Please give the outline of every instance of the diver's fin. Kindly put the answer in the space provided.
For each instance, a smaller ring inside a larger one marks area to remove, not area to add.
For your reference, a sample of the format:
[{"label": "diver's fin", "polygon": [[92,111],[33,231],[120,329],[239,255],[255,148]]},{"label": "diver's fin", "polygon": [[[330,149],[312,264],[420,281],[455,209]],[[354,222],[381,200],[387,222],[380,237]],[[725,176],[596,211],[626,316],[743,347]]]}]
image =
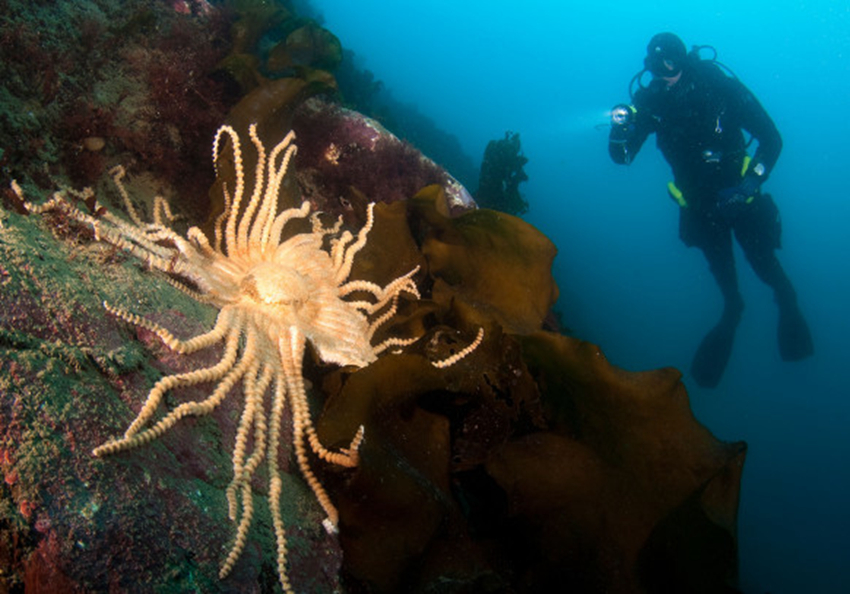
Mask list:
[{"label": "diver's fin", "polygon": [[814,351],[812,338],[808,325],[795,301],[784,306],[781,305],[779,311],[778,342],[781,358],[785,361],[797,361],[811,356]]},{"label": "diver's fin", "polygon": [[698,384],[703,387],[712,388],[717,386],[723,374],[730,357],[734,341],[737,324],[737,319],[731,319],[724,317],[703,339],[694,356],[691,367],[691,373]]}]

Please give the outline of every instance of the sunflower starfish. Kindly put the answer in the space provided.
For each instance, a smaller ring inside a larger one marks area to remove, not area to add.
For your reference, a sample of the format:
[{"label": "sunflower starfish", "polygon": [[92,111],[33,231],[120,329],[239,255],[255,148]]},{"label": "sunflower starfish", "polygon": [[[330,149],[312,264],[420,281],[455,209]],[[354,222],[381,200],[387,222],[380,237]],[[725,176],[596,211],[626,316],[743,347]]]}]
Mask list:
[{"label": "sunflower starfish", "polygon": [[[113,315],[156,334],[171,349],[185,355],[223,342],[224,352],[220,362],[210,367],[161,378],[151,389],[142,408],[123,435],[94,449],[94,456],[104,456],[139,446],[159,437],[185,416],[210,414],[241,379],[245,400],[233,450],[233,478],[227,490],[230,517],[237,525],[235,539],[220,570],[220,578],[226,577],[241,555],[253,517],[252,477],[265,458],[269,476],[268,497],[277,544],[278,577],[284,590],[293,592],[286,571],[286,537],[280,511],[281,488],[279,455],[282,415],[287,401],[291,407],[294,452],[298,466],[326,515],[325,528],[335,532],[339,514],[309,465],[307,447],[325,462],[346,467],[356,467],[364,430],[362,425],[347,448],[331,452],[320,443],[311,420],[301,366],[308,340],[323,362],[346,366],[365,367],[387,348],[406,345],[417,339],[392,338],[373,346],[371,342],[376,330],[393,318],[401,292],[420,297],[412,278],[418,267],[382,287],[366,280],[349,280],[354,257],[365,245],[374,222],[373,203],[368,206],[366,224],[357,235],[341,230],[341,222],[326,227],[317,214],[310,215],[310,202],[277,213],[280,187],[296,149],[291,131],[268,155],[252,124],[248,131],[258,156],[252,195],[243,206],[245,186],[240,138],[230,126],[219,128],[213,147],[213,162],[217,162],[222,139],[230,139],[235,167],[235,188],[225,192],[225,210],[215,223],[213,244],[197,226],[189,229],[184,239],[164,222],[173,218],[166,202],[158,198],[154,205],[154,223],[144,223],[136,212],[123,185],[123,168],[112,173],[132,222],[125,221],[99,207],[91,194],[61,190],[42,206],[28,203],[15,181],[12,188],[30,212],[57,210],[92,227],[96,238],[119,247],[169,275],[170,281],[197,299],[220,309],[213,330],[187,340],[178,339],[165,328],[104,301],[104,307]],[[172,389],[215,381],[215,388],[207,399],[182,403],[157,420],[156,414],[164,395]],[[312,232],[283,235],[290,221],[310,218]],[[470,346],[434,366],[443,367],[455,363],[477,347],[483,336],[482,331]],[[86,214],[68,202],[68,194],[86,201],[94,215]],[[365,297],[361,300],[348,299],[355,294]]]}]

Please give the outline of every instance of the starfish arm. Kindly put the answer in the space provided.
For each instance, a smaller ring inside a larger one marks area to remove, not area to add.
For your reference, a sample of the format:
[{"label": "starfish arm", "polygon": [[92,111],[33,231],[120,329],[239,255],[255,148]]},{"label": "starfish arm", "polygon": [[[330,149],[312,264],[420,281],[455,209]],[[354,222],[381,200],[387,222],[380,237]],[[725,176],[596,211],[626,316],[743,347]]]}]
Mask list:
[{"label": "starfish arm", "polygon": [[420,337],[413,337],[409,338],[390,338],[380,343],[374,347],[374,352],[376,356],[389,348],[398,347],[398,348],[408,346],[414,343],[420,339]]},{"label": "starfish arm", "polygon": [[167,250],[165,255],[171,260],[175,260],[178,253],[181,256],[183,261],[190,261],[198,259],[198,251],[190,240],[184,238],[173,230],[155,224],[147,226],[141,239],[144,244],[142,247],[149,251],[154,251],[162,243],[173,244],[173,247],[169,246],[162,246]]},{"label": "starfish arm", "polygon": [[224,255],[222,243],[225,233],[225,227],[229,212],[232,205],[232,198],[230,193],[227,188],[226,182],[222,182],[222,192],[224,200],[224,206],[222,211],[216,218],[214,222],[214,248],[215,252]]},{"label": "starfish arm", "polygon": [[[268,168],[269,172],[268,187],[259,213],[251,231],[250,242],[262,249],[269,244],[269,237],[275,238],[271,245],[276,246],[280,236],[271,234],[278,207],[278,199],[282,182],[287,171],[291,160],[297,151],[297,147],[291,143],[295,137],[294,132],[290,131],[283,140],[273,150],[269,158]],[[283,157],[280,165],[276,166],[277,159],[282,151]]]},{"label": "starfish arm", "polygon": [[205,257],[212,258],[218,255],[209,242],[208,238],[200,228],[192,226],[187,230],[187,238],[195,243],[195,245],[200,253]]},{"label": "starfish arm", "polygon": [[235,522],[237,515],[236,491],[243,477],[244,462],[248,436],[255,418],[255,392],[257,388],[257,374],[259,370],[259,362],[255,361],[243,378],[243,390],[245,397],[245,402],[237,429],[232,456],[233,470],[233,477],[226,491],[226,496],[228,503],[228,517]]},{"label": "starfish arm", "polygon": [[397,295],[393,297],[390,308],[382,315],[376,319],[370,324],[367,335],[370,342],[376,331],[387,322],[396,314],[398,306],[398,297]]},{"label": "starfish arm", "polygon": [[372,282],[360,280],[350,281],[339,287],[339,292],[340,296],[345,296],[358,291],[367,292],[373,295],[377,301],[368,308],[367,313],[373,313],[381,309],[392,299],[402,292],[407,292],[417,298],[421,297],[415,283],[411,277],[419,271],[419,265],[406,274],[391,281],[388,285],[384,287]]},{"label": "starfish arm", "polygon": [[[138,227],[116,217],[107,211],[103,213],[98,201],[93,201],[93,211],[98,214],[94,216],[85,213],[67,200],[68,189],[55,192],[51,199],[40,205],[36,205],[26,200],[19,185],[14,180],[10,186],[27,210],[35,214],[42,214],[49,211],[60,211],[70,218],[91,227],[97,240],[107,242],[156,267],[163,268],[171,261],[176,252],[174,248],[157,244],[146,236],[141,220]],[[93,197],[89,192],[77,193],[73,195],[82,200],[88,200]],[[133,210],[133,216],[138,217]],[[158,267],[152,263],[161,264]]]},{"label": "starfish arm", "polygon": [[342,234],[332,245],[330,254],[333,262],[334,270],[338,270],[343,266],[343,262],[345,257],[346,249],[349,243],[354,240],[354,236],[348,231],[344,231]]},{"label": "starfish arm", "polygon": [[[226,577],[232,569],[244,549],[253,517],[253,490],[251,486],[251,480],[254,471],[261,461],[265,452],[265,416],[262,410],[262,399],[275,373],[271,366],[265,365],[259,370],[259,363],[255,363],[246,375],[244,381],[246,397],[246,404],[237,434],[233,457],[234,461],[234,477],[226,492],[229,508],[229,516],[232,521],[236,521],[238,504],[236,491],[241,487],[241,514],[233,544],[220,570],[220,579]],[[252,420],[255,428],[254,450],[244,467],[242,463],[247,436]]]},{"label": "starfish arm", "polygon": [[249,136],[257,152],[257,163],[254,175],[254,186],[252,194],[244,211],[239,222],[237,237],[237,248],[240,253],[245,253],[248,248],[248,235],[254,215],[261,199],[265,199],[264,192],[265,183],[266,183],[264,170],[266,163],[265,148],[257,135],[256,128],[256,124],[252,123],[249,127]]},{"label": "starfish arm", "polygon": [[311,420],[307,425],[305,429],[309,443],[313,452],[321,459],[329,463],[348,468],[353,468],[357,466],[359,462],[359,447],[363,440],[365,435],[365,428],[361,425],[351,442],[348,448],[344,448],[339,452],[333,452],[325,448],[319,440]]},{"label": "starfish arm", "polygon": [[253,516],[253,495],[250,482],[244,482],[242,485],[242,514],[234,541],[228,554],[219,571],[219,579],[223,579],[228,575],[243,552],[252,520]]},{"label": "starfish arm", "polygon": [[164,197],[157,195],[154,199],[154,220],[155,224],[165,226],[164,219],[166,219],[170,222],[176,221],[179,217],[173,214],[169,202]]},{"label": "starfish arm", "polygon": [[293,591],[289,583],[286,570],[287,545],[285,534],[285,527],[282,519],[280,507],[280,499],[282,488],[282,482],[279,469],[278,454],[281,423],[281,419],[286,400],[286,378],[283,372],[279,371],[276,376],[269,423],[268,456],[269,478],[269,504],[276,540],[278,572],[280,582],[283,589],[287,594],[292,594]]},{"label": "starfish arm", "polygon": [[203,416],[209,414],[220,404],[230,391],[235,383],[244,375],[255,356],[256,342],[255,332],[249,328],[243,355],[239,363],[228,372],[219,383],[213,393],[206,400],[182,403],[151,427],[138,432],[127,437],[108,442],[96,448],[92,453],[96,456],[108,455],[121,451],[133,448],[156,439],[172,427],[181,419],[186,416]]},{"label": "starfish arm", "polygon": [[199,369],[184,373],[163,377],[156,383],[147,396],[146,400],[137,416],[125,432],[124,437],[129,438],[136,434],[155,413],[164,395],[170,390],[176,387],[183,387],[220,380],[234,365],[238,350],[239,332],[232,331],[227,340],[224,354],[221,360],[215,365],[207,368]]},{"label": "starfish arm", "polygon": [[138,226],[130,223],[106,211],[94,220],[96,234],[100,239],[127,251],[134,255],[138,253],[147,253],[160,259],[169,260],[174,256],[176,251],[174,247],[156,243],[160,239],[170,240],[177,234],[161,233],[164,229],[155,225],[144,225]]},{"label": "starfish arm", "polygon": [[306,393],[301,372],[301,364],[305,348],[304,337],[295,326],[289,328],[289,338],[288,345],[283,336],[279,342],[279,347],[284,373],[287,383],[287,394],[292,407],[293,427],[293,440],[297,463],[301,472],[327,516],[325,523],[326,528],[331,527],[334,532],[338,523],[338,511],[332,503],[324,488],[318,480],[310,467],[305,446],[305,434],[311,423],[306,400]]},{"label": "starfish arm", "polygon": [[[321,236],[330,235],[328,236],[336,235],[340,230],[342,226],[342,216],[339,216],[333,225],[325,226],[322,222],[319,216],[320,212],[316,212],[311,215],[310,219],[312,224],[312,233]],[[332,239],[331,242],[331,246],[335,245],[338,240]]]},{"label": "starfish arm", "polygon": [[238,248],[236,236],[237,232],[236,225],[244,190],[244,173],[240,141],[237,132],[230,126],[224,125],[216,132],[213,148],[213,162],[217,163],[219,155],[219,149],[221,140],[225,135],[229,137],[232,146],[234,166],[236,179],[236,187],[226,210],[227,217],[224,231],[225,253],[231,255],[238,252]]},{"label": "starfish arm", "polygon": [[162,341],[167,346],[172,350],[181,354],[188,354],[200,350],[218,342],[222,339],[234,322],[234,309],[227,307],[222,308],[217,318],[214,328],[208,332],[185,341],[176,338],[170,331],[158,324],[121,308],[113,306],[104,300],[103,305],[107,312],[135,326],[143,328],[157,335]]},{"label": "starfish arm", "polygon": [[270,478],[269,500],[269,504],[272,511],[272,517],[276,538],[276,546],[278,554],[277,562],[278,568],[279,581],[283,590],[287,594],[295,594],[291,586],[286,571],[287,545],[285,535],[285,529],[280,512],[280,499],[282,488],[282,481],[279,475],[275,475]]},{"label": "starfish arm", "polygon": [[367,221],[363,228],[358,233],[357,240],[345,250],[341,265],[337,269],[335,277],[338,285],[342,284],[348,277],[351,271],[354,257],[367,243],[367,237],[374,223],[374,203],[370,203],[367,208]]},{"label": "starfish arm", "polygon": [[345,283],[339,287],[339,295],[343,297],[355,292],[365,292],[370,294],[377,298],[385,291],[380,285],[369,281],[361,280],[355,280]]},{"label": "starfish arm", "polygon": [[451,356],[445,359],[438,361],[432,361],[431,364],[437,368],[446,368],[455,364],[470,354],[482,343],[484,336],[484,329],[480,327],[475,340],[465,348]]},{"label": "starfish arm", "polygon": [[216,299],[212,295],[198,291],[188,286],[181,280],[167,276],[163,279],[169,284],[186,295],[201,303],[212,304],[216,303]]},{"label": "starfish arm", "polygon": [[[262,397],[271,381],[273,372],[271,367],[264,365],[261,371],[259,361],[256,361],[243,380],[245,396],[245,403],[235,439],[233,454],[233,478],[226,492],[229,508],[229,517],[235,521],[237,514],[236,491],[241,483],[250,483],[253,473],[265,454],[265,424],[262,412]],[[245,456],[249,433],[253,425],[254,432],[254,443],[253,450],[246,465]]]},{"label": "starfish arm", "polygon": [[253,475],[259,465],[265,457],[266,443],[268,427],[265,413],[263,409],[263,397],[270,384],[275,372],[273,367],[269,366],[265,366],[254,396],[255,401],[254,406],[255,417],[254,420],[254,428],[255,430],[253,451],[246,462],[242,470],[243,480],[249,480]]},{"label": "starfish arm", "polygon": [[352,308],[357,310],[366,316],[371,310],[373,305],[371,302],[363,301],[346,301],[346,303]]},{"label": "starfish arm", "polygon": [[117,165],[110,170],[109,173],[112,177],[115,185],[123,201],[125,209],[133,222],[140,227],[144,226],[144,224],[133,205],[128,193],[123,183],[123,179],[126,174],[125,168],[121,165]]},{"label": "starfish arm", "polygon": [[269,240],[273,245],[280,241],[283,230],[286,223],[295,218],[305,218],[308,214],[311,208],[310,203],[305,201],[300,208],[293,208],[287,209],[280,213],[275,219],[269,233]]}]

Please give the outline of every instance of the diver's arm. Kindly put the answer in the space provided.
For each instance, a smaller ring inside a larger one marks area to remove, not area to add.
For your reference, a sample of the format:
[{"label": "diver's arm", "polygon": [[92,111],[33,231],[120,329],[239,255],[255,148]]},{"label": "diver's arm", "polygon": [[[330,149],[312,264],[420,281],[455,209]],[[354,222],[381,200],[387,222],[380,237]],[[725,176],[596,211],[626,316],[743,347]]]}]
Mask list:
[{"label": "diver's arm", "polygon": [[782,139],[774,122],[751,91],[738,81],[733,81],[735,89],[736,100],[732,103],[737,107],[739,122],[742,128],[751,134],[757,142],[758,146],[749,169],[759,175],[762,182],[769,175],[778,159],[782,148]]},{"label": "diver's arm", "polygon": [[644,113],[632,106],[621,106],[629,110],[629,116],[624,123],[620,124],[612,122],[609,138],[609,153],[613,161],[618,164],[630,164],[637,154],[652,130]]}]

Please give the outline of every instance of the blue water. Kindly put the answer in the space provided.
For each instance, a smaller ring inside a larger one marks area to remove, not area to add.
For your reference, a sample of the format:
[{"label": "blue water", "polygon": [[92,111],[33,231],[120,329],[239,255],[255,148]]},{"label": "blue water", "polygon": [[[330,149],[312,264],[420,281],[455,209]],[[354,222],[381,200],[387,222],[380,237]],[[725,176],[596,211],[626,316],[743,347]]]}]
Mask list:
[{"label": "blue water", "polygon": [[331,29],[400,100],[410,102],[459,138],[465,150],[479,161],[488,140],[502,137],[506,130],[520,131],[530,181],[520,187],[531,206],[525,218],[545,232],[560,248],[554,269],[562,294],[558,307],[577,336],[600,344],[612,362],[633,371],[672,365],[685,371],[699,340],[720,315],[721,299],[701,254],[678,241],[676,207],[666,196],[665,185],[670,175],[651,138],[631,167],[615,166],[607,156],[607,130],[597,130],[612,105],[628,99],[627,82],[641,66],[646,44],[653,34],[666,29],[678,33],[687,45],[714,44],[721,59],[755,92],[782,132],[785,148],[767,187],[783,214],[783,248],[779,255],[797,290],[815,339],[816,356],[801,363],[782,363],[776,348],[776,311],[771,292],[755,278],[738,250],[739,275],[746,306],[732,360],[718,389],[705,391],[685,377],[696,416],[720,438],[749,442],[739,519],[741,586],[746,594],[850,593],[850,384],[848,380],[850,320],[850,192],[848,186],[850,138],[850,9],[846,3],[826,0],[729,2],[583,2],[468,0],[405,2],[385,0],[313,0]]}]

